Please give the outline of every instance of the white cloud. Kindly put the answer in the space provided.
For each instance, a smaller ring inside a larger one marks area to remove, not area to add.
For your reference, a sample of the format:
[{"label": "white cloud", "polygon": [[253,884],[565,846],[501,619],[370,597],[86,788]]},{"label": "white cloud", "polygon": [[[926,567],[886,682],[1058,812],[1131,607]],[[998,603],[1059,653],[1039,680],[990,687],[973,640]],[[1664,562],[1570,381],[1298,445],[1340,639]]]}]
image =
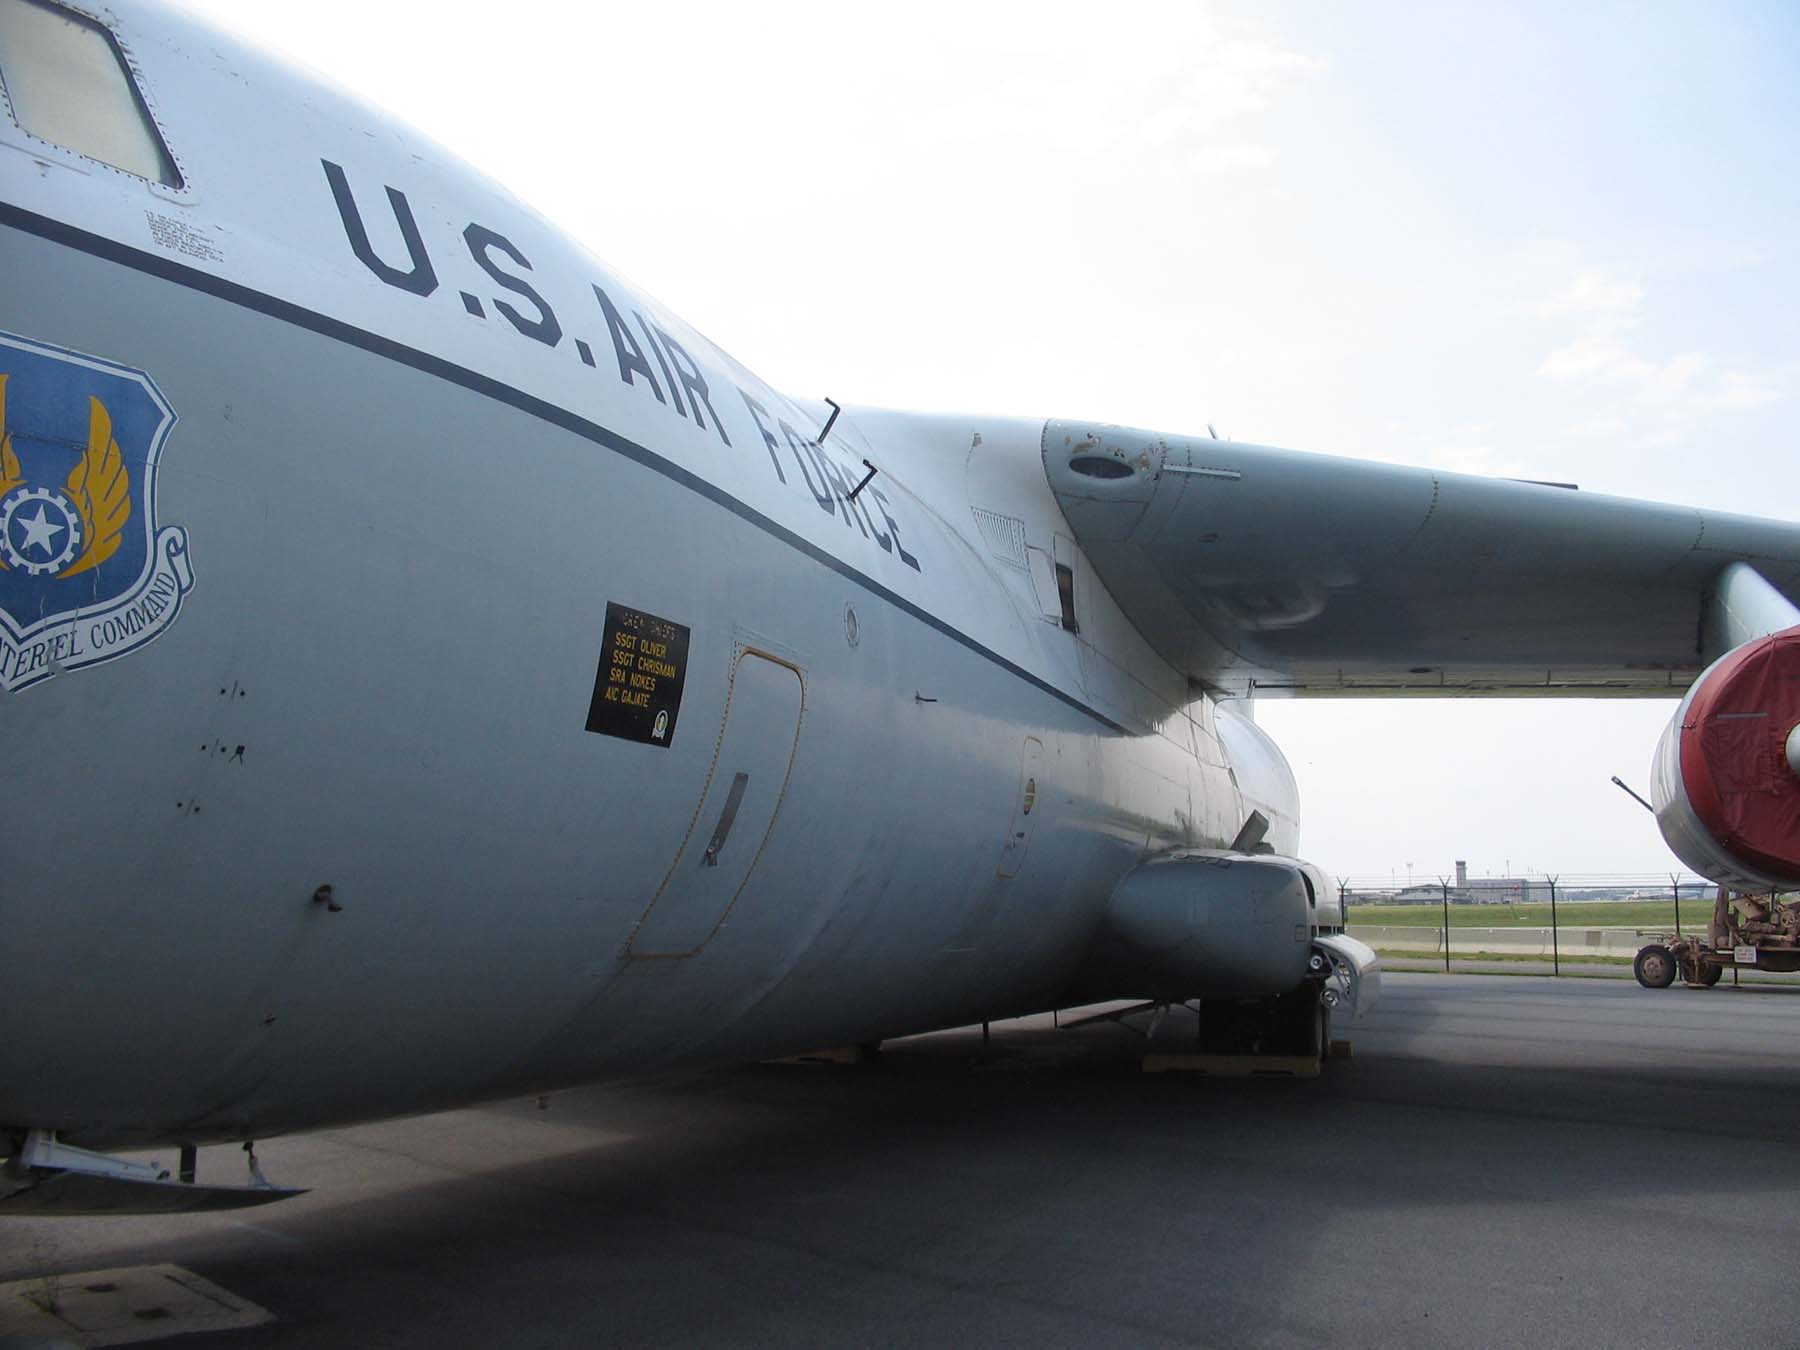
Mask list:
[{"label": "white cloud", "polygon": [[1540,364],[1539,374],[1558,381],[1598,379],[1631,386],[1639,396],[1648,399],[1666,399],[1678,395],[1707,364],[1707,357],[1698,353],[1681,354],[1663,361],[1648,360],[1631,351],[1608,324],[1601,324],[1564,346],[1553,349]]},{"label": "white cloud", "polygon": [[1555,318],[1569,315],[1612,314],[1633,311],[1647,295],[1644,287],[1636,280],[1610,275],[1602,269],[1589,268],[1583,271],[1567,286],[1531,307],[1531,311],[1541,318]]},{"label": "white cloud", "polygon": [[1190,155],[1186,161],[1189,168],[1199,173],[1214,174],[1265,167],[1273,161],[1273,153],[1265,147],[1250,145],[1206,146]]},{"label": "white cloud", "polygon": [[1170,102],[1155,111],[1144,125],[1145,134],[1159,143],[1184,129],[1217,126],[1265,109],[1300,82],[1326,68],[1323,60],[1254,39],[1239,37],[1208,43],[1184,56],[1178,88]]},{"label": "white cloud", "polygon": [[1145,85],[1152,104],[1138,120],[1139,136],[1148,147],[1193,172],[1210,175],[1266,168],[1275,159],[1272,149],[1243,137],[1244,128],[1304,80],[1326,68],[1323,60],[1250,37],[1230,37],[1194,43],[1177,64],[1165,63],[1159,77],[1154,67]]},{"label": "white cloud", "polygon": [[[1587,268],[1557,293],[1528,307],[1528,312],[1544,319],[1583,317],[1586,331],[1548,352],[1538,368],[1539,375],[1563,383],[1595,382],[1625,387],[1642,402],[1676,407],[1691,414],[1710,409],[1747,409],[1782,399],[1785,381],[1768,372],[1718,368],[1721,363],[1704,352],[1688,352],[1661,359],[1643,356],[1626,339],[1645,322],[1642,310],[1648,292],[1640,282],[1600,268]],[[1601,414],[1571,426],[1571,435],[1609,435],[1624,429],[1620,418]]]},{"label": "white cloud", "polygon": [[[1619,336],[1601,326],[1550,352],[1539,366],[1539,374],[1560,382],[1600,381],[1624,387],[1645,403],[1690,405],[1693,409],[1748,409],[1777,401],[1785,396],[1784,381],[1771,373],[1731,369],[1720,370],[1710,379],[1705,378],[1718,364],[1704,353],[1685,353],[1662,360],[1647,359],[1632,351]],[[1598,416],[1570,428],[1578,434],[1608,434],[1619,429],[1617,417]]]},{"label": "white cloud", "polygon": [[1613,377],[1636,385],[1641,395],[1648,399],[1672,399],[1684,392],[1693,380],[1709,363],[1709,359],[1702,353],[1689,353],[1676,356],[1664,362],[1649,361],[1628,354],[1611,373]]},{"label": "white cloud", "polygon": [[1724,408],[1749,408],[1777,401],[1784,396],[1784,391],[1776,385],[1773,377],[1765,374],[1732,370],[1721,372],[1718,391],[1712,398],[1717,406]]}]

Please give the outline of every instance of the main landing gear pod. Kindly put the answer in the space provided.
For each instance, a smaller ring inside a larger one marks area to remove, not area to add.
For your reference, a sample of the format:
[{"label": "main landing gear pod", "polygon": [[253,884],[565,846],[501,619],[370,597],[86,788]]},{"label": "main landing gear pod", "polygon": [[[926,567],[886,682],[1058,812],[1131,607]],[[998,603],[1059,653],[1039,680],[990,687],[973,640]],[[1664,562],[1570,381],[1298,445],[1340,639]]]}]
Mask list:
[{"label": "main landing gear pod", "polygon": [[1106,978],[1117,994],[1146,994],[1163,1003],[1200,998],[1202,1048],[1229,1054],[1317,1055],[1329,1040],[1328,1023],[1334,1009],[1352,1017],[1371,1006],[1379,989],[1379,965],[1373,950],[1352,938],[1316,933],[1316,906],[1323,880],[1312,867],[1291,858],[1183,850],[1151,859],[1127,875],[1113,893],[1100,949]]},{"label": "main landing gear pod", "polygon": [[1263,855],[1182,851],[1150,859],[1125,876],[1113,894],[1106,917],[1107,933],[1128,951],[1124,963],[1147,978],[1137,991],[1177,999],[1194,996],[1274,997],[1294,991],[1309,975],[1316,887],[1301,862]]}]

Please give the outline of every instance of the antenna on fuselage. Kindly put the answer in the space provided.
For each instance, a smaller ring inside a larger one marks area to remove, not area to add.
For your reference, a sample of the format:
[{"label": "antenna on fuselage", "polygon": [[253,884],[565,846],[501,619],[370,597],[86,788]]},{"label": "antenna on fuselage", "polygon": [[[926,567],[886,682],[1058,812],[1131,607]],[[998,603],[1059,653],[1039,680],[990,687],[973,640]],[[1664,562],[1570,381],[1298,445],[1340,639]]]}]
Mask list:
[{"label": "antenna on fuselage", "polygon": [[868,472],[847,496],[847,502],[854,502],[859,494],[865,489],[879,471],[869,460],[865,459],[862,462]]},{"label": "antenna on fuselage", "polygon": [[823,400],[831,407],[832,411],[816,439],[818,443],[822,445],[829,435],[841,411],[841,407],[833,400],[828,397]]}]

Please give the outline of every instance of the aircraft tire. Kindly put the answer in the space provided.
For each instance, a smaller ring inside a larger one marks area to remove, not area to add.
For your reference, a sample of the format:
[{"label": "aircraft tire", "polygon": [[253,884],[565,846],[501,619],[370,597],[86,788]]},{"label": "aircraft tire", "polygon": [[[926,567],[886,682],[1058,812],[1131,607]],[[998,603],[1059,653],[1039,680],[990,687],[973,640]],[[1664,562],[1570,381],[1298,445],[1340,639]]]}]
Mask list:
[{"label": "aircraft tire", "polygon": [[1659,944],[1649,944],[1639,951],[1634,962],[1634,974],[1639,984],[1648,989],[1663,989],[1672,985],[1677,973],[1677,963],[1672,953],[1665,947]]},{"label": "aircraft tire", "polygon": [[1696,982],[1701,986],[1709,988],[1718,984],[1722,976],[1723,971],[1722,967],[1708,963],[1701,965]]},{"label": "aircraft tire", "polygon": [[1271,1042],[1264,1041],[1264,1053],[1306,1056],[1322,1054],[1324,1046],[1326,1010],[1318,996],[1318,989],[1309,982],[1293,993],[1273,1000],[1270,1010],[1277,1028]]}]

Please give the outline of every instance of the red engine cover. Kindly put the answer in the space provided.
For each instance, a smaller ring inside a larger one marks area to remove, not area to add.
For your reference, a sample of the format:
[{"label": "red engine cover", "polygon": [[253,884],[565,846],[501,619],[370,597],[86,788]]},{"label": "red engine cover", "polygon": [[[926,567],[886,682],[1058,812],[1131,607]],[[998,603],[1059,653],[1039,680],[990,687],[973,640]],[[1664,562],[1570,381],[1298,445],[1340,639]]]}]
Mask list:
[{"label": "red engine cover", "polygon": [[1800,875],[1800,779],[1790,767],[1786,755],[1787,736],[1800,721],[1800,627],[1744,644],[1721,660],[1693,693],[1680,727],[1679,763],[1683,787],[1696,818],[1720,845],[1754,869],[1779,876]]}]

